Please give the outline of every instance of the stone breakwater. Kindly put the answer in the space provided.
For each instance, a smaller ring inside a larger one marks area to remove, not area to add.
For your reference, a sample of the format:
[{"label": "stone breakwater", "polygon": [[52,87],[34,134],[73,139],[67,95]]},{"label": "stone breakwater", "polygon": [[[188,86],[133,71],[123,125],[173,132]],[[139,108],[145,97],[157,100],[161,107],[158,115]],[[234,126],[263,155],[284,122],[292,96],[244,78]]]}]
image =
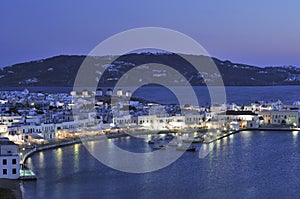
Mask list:
[{"label": "stone breakwater", "polygon": [[213,139],[206,141],[202,142],[205,144],[209,144],[213,142],[217,142],[215,141],[220,140],[231,135],[244,131],[300,131],[300,128],[282,128],[278,127],[274,128],[270,127],[270,128],[265,127],[263,128],[252,128],[246,129],[248,128],[238,130],[236,131],[229,132],[224,134],[220,136],[218,136]]}]

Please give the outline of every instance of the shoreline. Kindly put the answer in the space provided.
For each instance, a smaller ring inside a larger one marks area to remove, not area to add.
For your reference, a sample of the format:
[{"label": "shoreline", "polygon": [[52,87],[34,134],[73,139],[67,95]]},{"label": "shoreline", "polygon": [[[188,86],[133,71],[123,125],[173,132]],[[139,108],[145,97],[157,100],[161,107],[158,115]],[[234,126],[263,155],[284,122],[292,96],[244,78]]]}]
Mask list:
[{"label": "shoreline", "polygon": [[[147,135],[164,134],[165,134],[171,131],[163,131],[158,133],[157,131],[135,131],[137,132],[123,133],[125,132],[119,133],[114,133],[103,135],[98,135],[88,136],[80,138],[76,138],[72,140],[68,140],[60,142],[61,143],[56,143],[43,146],[37,147],[29,151],[24,155],[23,160],[24,164],[26,163],[26,159],[30,157],[32,155],[37,152],[40,152],[46,150],[58,148],[62,147],[76,144],[81,143],[84,141],[90,142],[91,141],[96,141],[106,139],[104,138],[111,139],[123,137],[144,135],[147,136]],[[265,128],[250,128],[240,129],[236,131],[231,132],[216,138],[207,142],[203,142],[203,144],[208,144],[214,142],[215,142],[231,135],[244,131],[300,131],[300,128],[269,128],[263,127]],[[193,132],[183,132],[186,133],[195,133]],[[172,132],[175,133],[183,133],[181,132]]]},{"label": "shoreline", "polygon": [[[134,131],[132,132],[125,133],[125,132],[118,133],[114,133],[99,135],[92,135],[81,137],[75,138],[72,140],[61,140],[61,142],[59,143],[55,143],[47,145],[39,146],[35,148],[28,151],[23,157],[23,161],[24,165],[26,163],[26,159],[28,158],[35,153],[38,152],[46,150],[53,149],[57,148],[71,145],[80,143],[84,141],[88,141],[86,142],[92,141],[96,141],[101,140],[106,138],[108,139],[112,139],[116,138],[132,136],[147,135],[164,134],[171,131],[162,132],[152,131]],[[187,133],[193,133],[191,132],[184,132]]]}]

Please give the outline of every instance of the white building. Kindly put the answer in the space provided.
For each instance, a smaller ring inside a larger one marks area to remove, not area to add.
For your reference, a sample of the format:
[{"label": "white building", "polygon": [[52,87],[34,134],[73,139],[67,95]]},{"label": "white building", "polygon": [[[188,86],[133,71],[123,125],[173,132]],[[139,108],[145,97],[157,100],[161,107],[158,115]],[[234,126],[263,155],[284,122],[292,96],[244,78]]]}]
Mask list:
[{"label": "white building", "polygon": [[185,116],[185,124],[189,126],[198,125],[200,125],[202,123],[205,116],[204,114],[188,114],[186,115]]},{"label": "white building", "polygon": [[8,126],[6,125],[0,125],[0,137],[8,137]]},{"label": "white building", "polygon": [[123,96],[123,92],[122,89],[118,89],[117,91],[117,95],[118,97],[122,97]]},{"label": "white building", "polygon": [[258,119],[258,115],[255,113],[251,111],[234,111],[228,110],[230,111],[226,111],[224,115],[220,114],[221,115],[226,118],[227,122],[229,119],[230,121],[234,120],[241,121],[254,121]]},{"label": "white building", "polygon": [[132,92],[129,90],[128,89],[125,93],[126,98],[127,97],[131,97],[132,96]]},{"label": "white building", "polygon": [[259,112],[259,116],[260,115],[263,117],[265,125],[266,124],[285,125],[290,125],[296,127],[298,127],[299,123],[299,115],[298,111],[284,110],[279,111],[277,110],[272,110],[268,111],[263,111]]},{"label": "white building", "polygon": [[181,129],[186,127],[185,122],[185,116],[177,116],[163,117],[159,117],[155,115],[149,115],[147,116],[138,116],[138,125],[145,128],[155,130],[160,130],[177,129]]},{"label": "white building", "polygon": [[88,97],[89,95],[89,94],[88,90],[83,90],[82,93],[83,98],[84,97]]},{"label": "white building", "polygon": [[77,92],[73,90],[73,91],[70,92],[71,97],[72,96],[76,96],[77,94]]},{"label": "white building", "polygon": [[110,88],[106,90],[106,95],[108,96],[112,96],[113,92],[112,94],[112,88],[111,90]]},{"label": "white building", "polygon": [[96,91],[96,96],[102,96],[103,94],[102,89],[98,88]]},{"label": "white building", "polygon": [[259,126],[259,115],[251,111],[237,111],[229,110],[225,112],[223,113],[225,114],[220,114],[219,117],[219,119],[225,120],[227,123],[228,121],[231,126],[233,121],[234,125],[237,122],[239,124],[240,128],[258,128]]},{"label": "white building", "polygon": [[227,110],[227,105],[225,104],[216,104],[214,105],[213,105],[210,107],[210,111],[213,113],[218,113],[223,112]]},{"label": "white building", "polygon": [[130,116],[132,115],[123,115],[125,116],[115,117],[113,118],[113,122],[114,126],[121,127],[126,127],[136,125],[136,121],[135,119]]},{"label": "white building", "polygon": [[0,119],[0,123],[5,124],[3,125],[11,126],[15,124],[20,123],[22,120],[22,116],[1,116]]},{"label": "white building", "polygon": [[0,180],[1,178],[12,179],[18,179],[20,175],[20,160],[19,156],[17,152],[17,145],[10,141],[9,140],[8,138],[0,138]]}]

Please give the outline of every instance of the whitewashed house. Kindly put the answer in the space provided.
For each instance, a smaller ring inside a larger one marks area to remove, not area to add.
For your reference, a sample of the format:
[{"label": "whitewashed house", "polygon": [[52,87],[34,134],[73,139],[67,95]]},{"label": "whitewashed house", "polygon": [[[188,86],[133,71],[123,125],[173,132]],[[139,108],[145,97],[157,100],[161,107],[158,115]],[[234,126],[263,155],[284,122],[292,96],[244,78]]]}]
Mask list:
[{"label": "whitewashed house", "polygon": [[17,152],[17,145],[15,144],[7,138],[0,138],[0,180],[1,178],[12,179],[18,179],[20,176],[20,160],[19,156]]},{"label": "whitewashed house", "polygon": [[285,125],[289,125],[291,126],[298,127],[299,123],[299,113],[298,111],[288,110],[271,110],[269,111],[262,111],[257,114],[261,115],[263,117],[265,125],[266,124]]}]

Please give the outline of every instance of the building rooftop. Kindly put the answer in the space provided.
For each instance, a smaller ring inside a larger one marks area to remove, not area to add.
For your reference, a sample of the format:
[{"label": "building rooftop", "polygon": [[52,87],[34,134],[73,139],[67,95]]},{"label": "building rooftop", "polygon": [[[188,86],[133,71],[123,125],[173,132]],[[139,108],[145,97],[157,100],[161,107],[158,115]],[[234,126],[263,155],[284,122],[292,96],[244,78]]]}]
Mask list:
[{"label": "building rooftop", "polygon": [[0,138],[0,145],[17,145],[15,143],[11,141],[7,138]]},{"label": "building rooftop", "polygon": [[257,114],[251,111],[240,111],[228,110],[224,113],[227,115],[253,115],[257,116]]},{"label": "building rooftop", "polygon": [[263,110],[259,112],[297,112],[299,111],[294,109],[292,110]]}]

